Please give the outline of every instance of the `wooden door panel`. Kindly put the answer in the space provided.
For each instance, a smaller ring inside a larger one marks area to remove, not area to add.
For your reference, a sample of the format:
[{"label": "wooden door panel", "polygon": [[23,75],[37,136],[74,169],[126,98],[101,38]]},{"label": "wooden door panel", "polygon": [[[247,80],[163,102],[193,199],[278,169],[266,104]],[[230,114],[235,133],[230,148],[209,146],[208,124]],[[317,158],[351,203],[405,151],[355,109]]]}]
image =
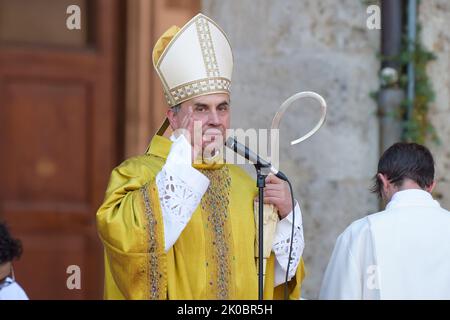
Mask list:
[{"label": "wooden door panel", "polygon": [[86,284],[85,273],[87,272],[85,254],[87,247],[87,239],[83,233],[71,233],[63,234],[59,232],[51,232],[47,234],[43,234],[39,232],[35,234],[31,233],[25,233],[21,238],[26,251],[20,261],[16,266],[16,277],[20,280],[20,284],[25,288],[30,299],[60,299],[66,297],[73,299],[81,299],[85,298],[84,288],[69,290],[66,285],[69,274],[66,273],[68,267],[72,265],[76,265],[80,267],[81,273],[81,285]]},{"label": "wooden door panel", "polygon": [[[88,93],[88,87],[82,83],[68,83],[52,80],[47,81],[26,79],[22,80],[6,80],[1,92],[3,99],[3,106],[0,110],[0,142],[4,150],[14,150],[14,152],[5,152],[0,160],[0,174],[8,186],[3,193],[3,201],[6,206],[11,202],[20,202],[30,208],[34,205],[87,206],[89,198],[89,180],[90,174],[88,165],[90,130],[88,111],[89,100]],[[78,189],[72,186],[84,186]]]},{"label": "wooden door panel", "polygon": [[[117,0],[74,1],[86,5],[82,12],[83,26],[82,34],[65,41],[64,34],[68,30],[61,30],[52,34],[47,33],[40,44],[37,32],[7,32],[3,30],[0,36],[0,175],[2,179],[0,186],[0,218],[7,221],[14,236],[22,239],[24,251],[21,259],[14,264],[17,279],[32,299],[98,299],[102,297],[103,285],[103,254],[95,226],[95,213],[102,200],[111,169],[118,163],[123,147],[118,136],[123,135],[117,122],[122,104],[122,83],[121,59],[123,23],[121,13],[125,2]],[[60,27],[65,28],[66,13],[59,0],[34,0],[34,4],[39,3],[41,15],[45,20],[45,13],[50,12],[49,20],[61,15]],[[81,268],[81,290],[71,290],[65,285],[69,275],[65,272],[72,264]],[[4,12],[0,16],[0,26],[15,26],[11,20],[1,22]],[[15,6],[25,2],[21,0],[8,8],[17,11]],[[47,12],[44,6],[57,5]],[[5,4],[5,0],[0,0],[0,6]]]},{"label": "wooden door panel", "polygon": [[[161,87],[151,67],[151,47],[164,30],[172,24],[181,25],[201,9],[199,0],[138,0],[0,0],[0,178],[0,218],[7,221],[14,236],[22,239],[24,250],[22,257],[15,265],[16,278],[32,299],[97,299],[103,296],[103,251],[95,228],[95,212],[103,200],[111,169],[123,160],[125,126],[136,128],[141,145],[130,156],[143,151],[152,133],[163,119],[166,108]],[[65,29],[66,7],[71,4],[79,5],[82,13],[81,31]],[[66,287],[67,269],[71,264],[81,267],[81,290],[70,290]],[[129,109],[134,107],[134,100],[142,111],[133,123],[129,113],[124,112],[125,87],[128,93]],[[136,35],[134,26],[138,26],[139,41],[144,42],[135,56],[129,49],[125,60],[125,49]],[[125,61],[131,65],[134,59],[140,60],[137,70],[124,67]],[[135,73],[137,82],[124,81],[125,76]],[[129,42],[125,43],[125,21],[128,26]],[[145,14],[138,10],[125,10],[131,8],[146,8]],[[127,140],[127,144],[136,144],[132,138]],[[145,94],[136,91],[138,84]]]},{"label": "wooden door panel", "polygon": [[87,27],[92,27],[86,23],[85,15],[81,21],[81,30],[74,32],[64,27],[66,10],[69,5],[77,5],[80,9],[82,13],[87,14],[94,8],[89,5],[95,2],[91,0],[0,0],[0,41],[4,43],[21,44],[44,46],[83,47],[89,40],[89,35],[87,31]]}]

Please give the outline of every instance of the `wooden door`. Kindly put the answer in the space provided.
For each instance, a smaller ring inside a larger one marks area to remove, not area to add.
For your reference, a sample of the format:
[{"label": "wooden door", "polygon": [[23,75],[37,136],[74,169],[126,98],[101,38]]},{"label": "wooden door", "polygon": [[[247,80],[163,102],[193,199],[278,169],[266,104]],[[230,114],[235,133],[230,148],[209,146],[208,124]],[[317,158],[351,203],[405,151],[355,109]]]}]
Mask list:
[{"label": "wooden door", "polygon": [[[7,221],[14,236],[22,240],[24,251],[20,260],[14,264],[16,278],[31,299],[85,299],[102,298],[103,286],[103,257],[95,226],[95,213],[103,198],[110,172],[122,156],[123,131],[120,125],[123,101],[122,66],[124,1],[114,0],[0,0],[0,219]],[[66,12],[68,5],[78,5],[81,10],[81,30],[67,28],[66,21],[70,15]],[[78,266],[81,272],[81,289],[67,288],[68,270],[69,266]]]}]

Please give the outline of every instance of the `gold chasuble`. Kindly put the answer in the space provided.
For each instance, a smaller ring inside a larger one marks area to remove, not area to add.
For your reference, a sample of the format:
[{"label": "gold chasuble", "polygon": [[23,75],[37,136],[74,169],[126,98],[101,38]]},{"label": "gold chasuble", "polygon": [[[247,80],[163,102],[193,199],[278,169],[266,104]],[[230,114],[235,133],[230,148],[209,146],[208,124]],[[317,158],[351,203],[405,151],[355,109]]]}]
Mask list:
[{"label": "gold chasuble", "polygon": [[[163,218],[155,179],[165,163],[172,142],[163,136],[155,135],[146,154],[127,160],[113,170],[104,202],[97,213],[97,225],[105,250],[105,299],[258,299],[258,281],[255,254],[255,228],[253,201],[257,193],[255,181],[237,166],[227,164],[223,165],[203,166],[200,171],[209,178],[210,184],[200,203],[179,238],[166,254],[165,250]],[[274,288],[275,255],[273,251],[267,265],[264,295],[265,299],[284,299],[284,284]],[[304,277],[304,266],[302,260],[294,277],[289,283],[290,299],[299,299],[301,284]]]}]

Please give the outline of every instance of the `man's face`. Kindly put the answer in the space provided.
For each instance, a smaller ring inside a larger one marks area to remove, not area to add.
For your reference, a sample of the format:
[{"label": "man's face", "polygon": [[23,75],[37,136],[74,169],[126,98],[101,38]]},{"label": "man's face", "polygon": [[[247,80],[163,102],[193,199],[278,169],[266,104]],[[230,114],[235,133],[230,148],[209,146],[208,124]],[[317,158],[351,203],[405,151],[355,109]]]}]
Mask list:
[{"label": "man's face", "polygon": [[[201,129],[202,141],[202,150],[209,144],[220,139],[222,144],[224,140],[226,131],[230,125],[230,104],[229,95],[224,93],[218,93],[197,97],[184,102],[181,105],[181,110],[175,114],[170,109],[168,112],[168,117],[174,130],[178,129],[183,127],[183,120],[187,117],[191,117],[193,121],[191,123],[186,129],[189,131],[191,138],[191,143],[193,143],[194,131],[194,127]],[[193,124],[197,121],[197,125]]]}]

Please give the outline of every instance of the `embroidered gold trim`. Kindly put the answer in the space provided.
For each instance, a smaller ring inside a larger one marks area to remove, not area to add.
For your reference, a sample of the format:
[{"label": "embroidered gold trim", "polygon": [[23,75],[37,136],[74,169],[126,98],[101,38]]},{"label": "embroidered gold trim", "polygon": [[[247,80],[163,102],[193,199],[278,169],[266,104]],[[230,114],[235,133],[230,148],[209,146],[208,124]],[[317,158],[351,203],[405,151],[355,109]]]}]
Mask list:
[{"label": "embroidered gold trim", "polygon": [[148,241],[149,263],[148,274],[150,300],[155,300],[159,299],[160,290],[161,286],[160,279],[162,278],[162,274],[160,272],[160,264],[158,252],[158,245],[156,225],[157,223],[152,210],[149,195],[149,188],[147,183],[140,189],[144,204],[145,208],[145,212],[147,219],[147,226],[146,230],[149,237]]},{"label": "embroidered gold trim", "polygon": [[231,82],[228,79],[220,77],[213,78],[205,78],[197,80],[181,85],[170,90],[170,94],[165,93],[168,103],[170,103],[170,99],[169,94],[176,103],[177,104],[190,99],[197,96],[217,92],[225,92],[229,93],[230,91]]},{"label": "embroidered gold trim", "polygon": [[233,273],[232,269],[232,260],[233,254],[232,249],[231,224],[229,216],[229,200],[231,183],[231,179],[228,167],[225,166],[217,170],[199,170],[209,178],[210,184],[206,192],[201,201],[203,220],[205,224],[207,268],[208,285],[213,299],[228,299],[232,294]]},{"label": "embroidered gold trim", "polygon": [[195,21],[197,32],[198,37],[205,67],[206,72],[208,78],[219,77],[219,69],[216,57],[208,22],[205,18],[201,17]]}]

